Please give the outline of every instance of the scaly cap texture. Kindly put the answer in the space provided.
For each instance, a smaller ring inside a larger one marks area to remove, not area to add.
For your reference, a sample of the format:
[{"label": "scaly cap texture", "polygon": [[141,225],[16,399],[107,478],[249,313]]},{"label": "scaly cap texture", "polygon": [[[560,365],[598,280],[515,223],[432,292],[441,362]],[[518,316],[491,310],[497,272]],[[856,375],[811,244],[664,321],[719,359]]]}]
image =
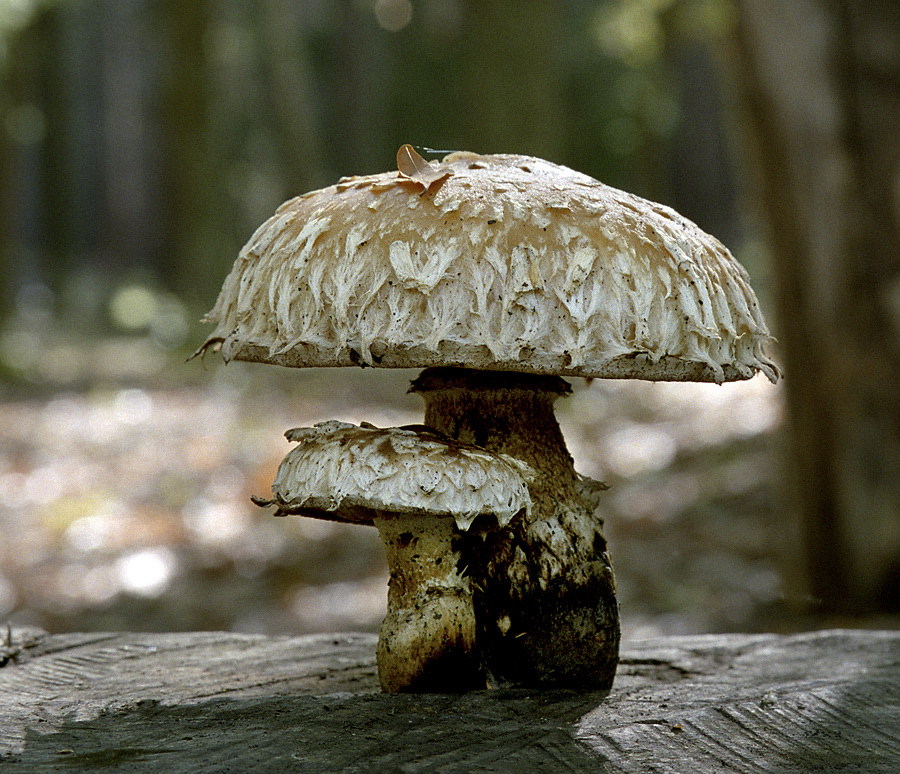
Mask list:
[{"label": "scaly cap texture", "polygon": [[398,172],[342,179],[338,184],[289,200],[256,232],[241,252],[207,319],[217,326],[203,348],[220,345],[223,357],[293,366],[461,367],[591,377],[716,381],[748,378],[760,370],[774,383],[779,371],[764,351],[771,338],[744,269],[721,243],[671,209],[615,189],[568,168],[528,156],[454,153],[433,165],[404,145],[398,156]]},{"label": "scaly cap texture", "polygon": [[279,515],[292,513],[336,520],[371,524],[375,512],[453,518],[460,529],[467,530],[477,515],[493,514],[501,526],[508,524],[517,513],[530,510],[531,502],[526,481],[532,475],[528,465],[507,455],[495,454],[481,448],[454,441],[424,427],[379,428],[369,425],[358,426],[332,420],[307,428],[296,428],[285,433],[289,440],[298,442],[281,463],[272,487],[274,498],[270,501],[255,499],[261,505],[277,504]]}]

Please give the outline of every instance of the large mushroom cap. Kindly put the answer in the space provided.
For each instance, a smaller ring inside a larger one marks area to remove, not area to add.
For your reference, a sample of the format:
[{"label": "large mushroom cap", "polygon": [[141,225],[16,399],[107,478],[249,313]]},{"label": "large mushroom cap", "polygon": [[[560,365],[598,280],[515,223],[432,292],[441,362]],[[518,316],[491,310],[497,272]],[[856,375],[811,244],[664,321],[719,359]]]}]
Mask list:
[{"label": "large mushroom cap", "polygon": [[281,463],[272,487],[274,497],[272,501],[255,500],[262,505],[276,504],[280,515],[293,513],[333,520],[370,524],[377,513],[413,516],[453,517],[459,529],[467,529],[478,514],[494,515],[501,526],[508,524],[515,515],[532,507],[526,481],[530,474],[529,466],[514,458],[455,441],[425,427],[379,428],[369,425],[360,426],[331,420],[308,428],[298,428],[285,433],[289,440],[298,442]]},{"label": "large mushroom cap", "polygon": [[761,370],[774,382],[779,371],[763,350],[771,339],[744,270],[721,243],[669,208],[610,187],[570,169],[528,156],[454,153],[431,165],[405,145],[398,156],[400,171],[342,179],[338,184],[289,200],[259,228],[241,252],[207,319],[217,324],[205,347],[221,344],[223,357],[293,366],[467,367],[471,368],[594,377],[721,381],[747,378]]}]

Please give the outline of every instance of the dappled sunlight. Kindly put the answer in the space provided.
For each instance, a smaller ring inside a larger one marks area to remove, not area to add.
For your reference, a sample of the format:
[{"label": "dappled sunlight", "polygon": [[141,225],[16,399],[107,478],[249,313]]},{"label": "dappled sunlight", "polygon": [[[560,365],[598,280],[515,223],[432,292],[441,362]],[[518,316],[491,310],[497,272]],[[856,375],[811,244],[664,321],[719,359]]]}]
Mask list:
[{"label": "dappled sunlight", "polygon": [[292,594],[290,601],[291,609],[303,629],[312,632],[323,632],[349,630],[376,630],[384,615],[389,575],[385,572],[358,582],[339,582],[299,588]]},{"label": "dappled sunlight", "polygon": [[782,421],[782,389],[759,377],[724,385],[684,383],[619,382],[596,380],[559,404],[560,421],[579,470],[610,485],[600,505],[617,574],[625,640],[659,635],[749,629],[776,610],[783,597],[780,524],[775,508],[773,438]]},{"label": "dappled sunlight", "polygon": [[[135,600],[167,599],[174,594],[202,595],[202,585],[219,576],[236,586],[246,581],[251,594],[268,593],[282,612],[256,625],[285,631],[308,629],[313,604],[297,607],[297,595],[312,584],[360,583],[377,576],[380,595],[361,618],[345,617],[347,622],[371,627],[381,616],[370,612],[374,603],[383,611],[387,591],[381,545],[374,530],[354,527],[349,539],[345,525],[301,519],[276,519],[250,502],[250,494],[267,495],[279,463],[292,446],[282,436],[286,429],[333,417],[389,425],[419,421],[420,415],[395,405],[343,404],[350,379],[333,381],[331,372],[301,395],[280,372],[259,380],[251,376],[245,389],[230,382],[241,370],[217,366],[204,387],[163,389],[109,386],[85,392],[59,393],[44,401],[32,400],[6,403],[0,417],[0,556],[0,616],[57,628],[90,628],[90,614],[121,627],[142,628],[149,624],[145,612],[129,611]],[[184,624],[191,628],[230,625],[246,628],[250,615],[245,594],[222,595]],[[402,386],[397,403],[404,403]]]},{"label": "dappled sunlight", "polygon": [[169,585],[178,567],[178,561],[171,549],[164,547],[153,547],[125,554],[116,560],[115,565],[116,575],[123,591],[146,597],[156,597],[162,594]]},{"label": "dappled sunlight", "polygon": [[[284,430],[329,419],[388,426],[421,422],[421,402],[405,393],[411,373],[323,368],[298,377],[289,371],[216,364],[203,371],[204,384],[192,387],[109,386],[5,404],[0,420],[0,617],[52,628],[228,628],[241,631],[294,632],[377,628],[386,603],[387,575],[382,546],[374,529],[294,517],[278,518],[250,503],[250,495],[266,496],[282,457],[293,447],[283,437]],[[578,471],[611,484],[600,502],[619,581],[625,635],[746,628],[780,595],[777,553],[773,539],[771,435],[781,421],[780,389],[760,378],[722,386],[594,380],[588,387],[573,379],[574,395],[557,402],[557,412]]]},{"label": "dappled sunlight", "polygon": [[677,450],[676,443],[672,435],[659,428],[646,425],[632,424],[613,431],[606,437],[601,445],[603,457],[610,472],[620,478],[628,478],[638,474],[666,467],[673,459]]},{"label": "dappled sunlight", "polygon": [[694,453],[737,439],[751,438],[776,430],[782,419],[781,390],[758,376],[750,380],[722,385],[693,383],[596,380],[586,387],[578,387],[570,400],[560,402],[558,412],[570,447],[581,472],[596,478],[627,478],[667,467],[680,455]]}]

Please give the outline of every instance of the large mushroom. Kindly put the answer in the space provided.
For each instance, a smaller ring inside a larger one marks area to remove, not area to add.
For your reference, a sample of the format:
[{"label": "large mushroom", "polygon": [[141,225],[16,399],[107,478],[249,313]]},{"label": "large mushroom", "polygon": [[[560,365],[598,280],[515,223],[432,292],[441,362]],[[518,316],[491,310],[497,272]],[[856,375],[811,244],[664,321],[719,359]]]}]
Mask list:
[{"label": "large mushroom", "polygon": [[382,428],[331,421],[287,431],[286,438],[299,443],[282,461],[272,487],[273,499],[253,498],[261,506],[277,505],[276,515],[290,514],[376,526],[384,543],[391,575],[386,616],[382,624],[377,653],[378,676],[384,691],[459,691],[484,687],[488,683],[481,654],[476,645],[476,622],[472,599],[471,577],[467,575],[461,537],[481,515],[480,530],[507,525],[519,513],[527,513],[531,504],[526,482],[531,470],[516,459],[455,441],[424,427]]},{"label": "large mushroom", "polygon": [[776,382],[779,370],[764,352],[770,337],[745,271],[722,244],[670,209],[610,187],[570,169],[528,156],[452,153],[436,164],[425,161],[408,145],[398,152],[398,172],[351,178],[285,202],[243,248],[208,318],[217,326],[203,348],[220,347],[223,357],[289,366],[357,366],[425,368],[411,388],[425,399],[425,425],[448,436],[525,462],[532,471],[529,512],[503,529],[464,540],[472,582],[479,648],[494,679],[529,685],[609,687],[616,669],[619,633],[614,577],[596,506],[601,485],[577,474],[553,412],[553,401],[571,391],[563,376],[721,382],[748,378],[760,371]]}]

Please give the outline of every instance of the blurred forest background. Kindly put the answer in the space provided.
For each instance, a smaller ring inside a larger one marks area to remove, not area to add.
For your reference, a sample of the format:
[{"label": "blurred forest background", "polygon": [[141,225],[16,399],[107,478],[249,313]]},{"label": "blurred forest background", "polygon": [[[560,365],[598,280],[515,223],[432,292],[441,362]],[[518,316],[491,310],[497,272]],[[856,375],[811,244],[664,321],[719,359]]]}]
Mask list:
[{"label": "blurred forest background", "polygon": [[775,334],[787,378],[776,388],[759,378],[733,385],[579,384],[559,415],[579,469],[612,485],[603,511],[620,585],[625,636],[835,625],[894,625],[900,604],[900,16],[893,0],[0,0],[0,619],[58,629],[298,631],[377,628],[385,603],[387,576],[375,531],[298,519],[277,520],[248,502],[250,494],[266,494],[286,445],[283,430],[331,418],[389,424],[420,421],[420,401],[405,394],[411,373],[342,369],[296,373],[257,365],[184,362],[207,330],[200,322],[244,241],[283,199],[347,176],[391,169],[398,146],[538,155],[675,208],[726,243],[749,271]]}]

